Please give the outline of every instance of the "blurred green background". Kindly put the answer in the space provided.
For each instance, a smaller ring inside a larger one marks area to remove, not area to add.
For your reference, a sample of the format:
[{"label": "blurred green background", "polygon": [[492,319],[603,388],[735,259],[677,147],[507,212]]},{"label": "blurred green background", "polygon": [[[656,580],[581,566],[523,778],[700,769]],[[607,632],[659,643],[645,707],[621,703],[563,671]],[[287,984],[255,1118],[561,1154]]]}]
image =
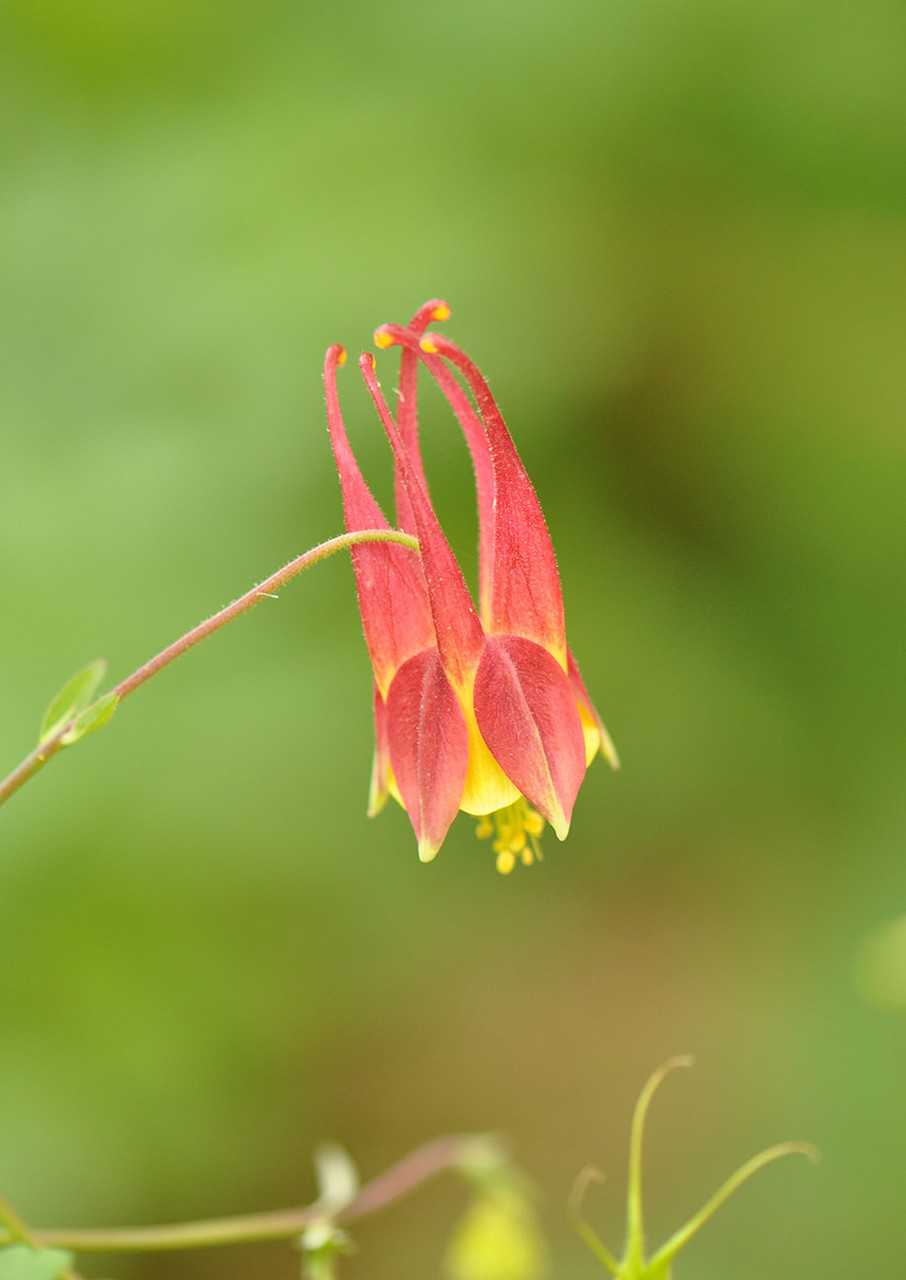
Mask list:
[{"label": "blurred green background", "polygon": [[[580,1166],[595,1161],[610,1175],[588,1211],[617,1249],[630,1109],[646,1075],[668,1055],[694,1051],[698,1069],[671,1079],[654,1106],[646,1166],[651,1240],[661,1239],[750,1153],[783,1137],[811,1138],[825,1153],[817,1171],[795,1161],[768,1170],[716,1219],[677,1270],[700,1280],[905,1275],[906,1029],[898,951],[870,940],[906,910],[904,750],[906,203],[906,9],[894,2],[591,0],[313,5],[275,0],[5,0],[0,75],[3,110],[0,531],[0,773],[30,750],[45,703],[77,666],[105,654],[112,681],[293,555],[341,530],[340,500],[324,421],[320,366],[328,342],[368,348],[373,328],[442,295],[454,309],[447,329],[488,373],[543,503],[560,557],[571,644],[625,761],[622,774],[591,768],[565,846],[548,837],[544,865],[504,880],[462,816],[433,866],[421,867],[404,813],[364,818],[371,751],[370,675],[348,562],[330,560],[143,688],[105,731],[55,763],[0,815],[0,1189],[33,1224],[85,1225],[170,1220],[302,1203],[314,1193],[309,1152],[324,1137],[345,1143],[367,1177],[437,1132],[502,1130],[540,1189],[558,1279],[602,1274],[566,1225],[565,1197]],[[466,1196],[450,1179],[362,1226],[345,1276],[439,1276],[443,1241]],[[467,455],[452,419],[425,389],[425,454],[443,522],[474,575],[474,504]],[[133,1277],[293,1276],[292,1252],[279,1248],[85,1264],[88,1274]],[[379,496],[390,495],[389,451],[351,362],[340,378],[350,435]]]}]

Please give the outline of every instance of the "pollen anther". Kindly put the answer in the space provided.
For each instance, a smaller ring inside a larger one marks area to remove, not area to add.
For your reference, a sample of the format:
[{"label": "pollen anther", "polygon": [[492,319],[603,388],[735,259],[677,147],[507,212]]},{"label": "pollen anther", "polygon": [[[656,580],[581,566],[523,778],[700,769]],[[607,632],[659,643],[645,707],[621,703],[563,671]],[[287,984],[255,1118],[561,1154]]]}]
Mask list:
[{"label": "pollen anther", "polygon": [[544,858],[538,838],[544,829],[544,820],[538,812],[530,807],[525,798],[521,796],[511,804],[483,817],[477,826],[476,835],[480,838],[496,837],[492,840],[492,849],[496,856],[497,869],[502,874],[509,874],[515,867],[517,860],[527,867]]}]

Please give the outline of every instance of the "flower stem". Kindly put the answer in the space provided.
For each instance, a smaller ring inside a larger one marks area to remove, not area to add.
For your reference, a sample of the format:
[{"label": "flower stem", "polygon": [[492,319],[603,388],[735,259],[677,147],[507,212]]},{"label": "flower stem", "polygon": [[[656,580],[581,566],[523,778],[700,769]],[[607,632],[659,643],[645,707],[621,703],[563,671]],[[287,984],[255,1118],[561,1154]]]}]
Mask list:
[{"label": "flower stem", "polygon": [[33,1246],[35,1242],[26,1224],[4,1197],[0,1196],[0,1221],[6,1229],[7,1242],[18,1241]]},{"label": "flower stem", "polygon": [[[337,552],[363,543],[381,541],[396,542],[418,552],[418,541],[409,535],[392,529],[375,529],[347,533],[324,542],[291,561],[233,602],[179,638],[136,670],[111,691],[120,701],[187,650],[253,607],[312,565]],[[66,745],[63,740],[74,721],[74,717],[31,752],[0,784],[0,805],[4,802]]]},{"label": "flower stem", "polygon": [[[120,1229],[49,1230],[37,1229],[29,1232],[29,1242],[42,1247],[52,1246],[84,1252],[148,1252],[210,1247],[268,1240],[293,1239],[324,1211],[316,1204],[308,1207],[184,1223]],[[436,1139],[415,1150],[362,1188],[353,1201],[337,1216],[337,1220],[345,1223],[381,1209],[397,1200],[438,1173],[459,1167],[468,1161],[477,1144],[491,1140],[473,1135],[454,1135]],[[18,1235],[0,1203],[0,1216],[7,1221],[7,1230],[0,1229],[0,1246],[11,1243]]]},{"label": "flower stem", "polygon": [[812,1144],[799,1141],[788,1141],[769,1148],[749,1160],[727,1180],[696,1215],[661,1247],[650,1261],[652,1267],[669,1265],[677,1254],[736,1190],[754,1174],[771,1162],[792,1154],[802,1154],[814,1163],[820,1159],[820,1154]]},{"label": "flower stem", "polygon": [[[17,1242],[36,1250],[40,1249],[42,1245],[24,1221],[4,1197],[0,1196],[0,1221],[6,1229],[4,1233],[0,1227],[0,1244],[5,1243],[9,1244]],[[78,1272],[71,1268],[65,1267],[58,1273],[62,1280],[82,1280]]]},{"label": "flower stem", "polygon": [[582,1204],[587,1190],[592,1182],[602,1182],[605,1176],[598,1170],[592,1167],[583,1169],[573,1186],[568,1205],[569,1216],[575,1229],[580,1237],[593,1254],[613,1276],[620,1280],[620,1265],[582,1215]]},{"label": "flower stem", "polygon": [[678,1067],[692,1066],[693,1059],[685,1054],[668,1060],[649,1079],[643,1089],[634,1111],[631,1130],[627,1203],[627,1224],[626,1255],[623,1261],[623,1269],[633,1276],[644,1270],[644,1234],[642,1188],[642,1147],[646,1118],[653,1096],[667,1075]]}]

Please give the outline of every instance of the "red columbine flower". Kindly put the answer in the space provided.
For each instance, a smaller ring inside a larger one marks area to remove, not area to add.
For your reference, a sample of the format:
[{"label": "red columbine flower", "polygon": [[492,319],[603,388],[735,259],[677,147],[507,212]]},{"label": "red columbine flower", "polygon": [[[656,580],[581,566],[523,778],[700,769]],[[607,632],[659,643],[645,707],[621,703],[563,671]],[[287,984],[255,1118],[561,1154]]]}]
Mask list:
[{"label": "red columbine flower", "polygon": [[[616,754],[566,644],[561,591],[553,550],[538,500],[485,381],[465,354],[446,339],[425,332],[428,323],[449,318],[447,304],[433,300],[419,310],[408,327],[383,325],[374,334],[378,347],[402,347],[396,420],[389,411],[375,376],[373,356],[364,354],[358,362],[393,450],[398,527],[418,537],[419,554],[395,543],[358,545],[352,552],[362,620],[373,667],[376,743],[369,811],[376,814],[390,793],[404,806],[414,827],[422,861],[433,859],[458,809],[480,817],[479,835],[493,835],[498,869],[508,873],[519,859],[528,864],[541,855],[537,840],[546,818],[562,841],[585,770],[598,750],[617,768]],[[416,381],[419,361],[432,373],[457,416],[472,456],[477,485],[479,520],[479,612],[476,608],[431,504],[420,457],[416,411]],[[341,481],[347,530],[390,527],[362,477],[345,433],[336,390],[336,369],[346,358],[342,346],[329,348],[325,365],[328,424]],[[476,410],[451,369],[459,370],[475,399]]]}]

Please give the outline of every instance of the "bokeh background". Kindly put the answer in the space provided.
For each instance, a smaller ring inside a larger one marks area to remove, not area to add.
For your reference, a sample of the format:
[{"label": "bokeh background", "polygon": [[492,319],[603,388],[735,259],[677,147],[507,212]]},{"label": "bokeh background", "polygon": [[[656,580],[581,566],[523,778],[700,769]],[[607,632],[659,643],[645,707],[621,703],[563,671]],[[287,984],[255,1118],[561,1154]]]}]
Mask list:
[{"label": "bokeh background", "polygon": [[[315,1192],[309,1153],[325,1137],[344,1142],[369,1177],[424,1139],[451,1130],[501,1130],[538,1186],[557,1278],[602,1274],[565,1223],[568,1188],[589,1160],[609,1172],[588,1211],[617,1250],[630,1109],[647,1074],[671,1053],[695,1052],[697,1070],[673,1077],[655,1103],[646,1162],[651,1239],[666,1235],[748,1154],[783,1137],[811,1138],[825,1153],[817,1170],[794,1160],[763,1173],[699,1238],[678,1274],[712,1280],[906,1274],[904,943],[882,931],[906,911],[904,750],[906,10],[893,1],[541,0],[319,5],[283,0],[5,0],[0,76],[3,115],[0,520],[0,772],[30,749],[46,702],[77,666],[104,654],[114,680],[282,562],[341,529],[340,499],[324,423],[320,366],[328,342],[368,348],[373,328],[441,295],[454,309],[447,329],[489,374],[547,513],[561,563],[571,644],[624,758],[622,774],[591,768],[566,845],[547,838],[545,864],[503,880],[462,816],[433,866],[421,867],[402,811],[364,818],[371,750],[370,677],[348,563],[334,558],[170,669],[123,707],[109,728],[59,760],[11,801],[0,818],[0,1188],[33,1224],[86,1225],[170,1220],[303,1203]],[[346,1276],[439,1276],[445,1237],[466,1197],[449,1179],[361,1226]],[[425,388],[424,451],[442,519],[474,578],[474,503],[467,454],[451,417]],[[293,1276],[298,1262],[283,1248],[85,1263],[88,1274],[138,1277]],[[382,500],[391,494],[389,451],[351,363],[340,383],[353,443]]]}]

